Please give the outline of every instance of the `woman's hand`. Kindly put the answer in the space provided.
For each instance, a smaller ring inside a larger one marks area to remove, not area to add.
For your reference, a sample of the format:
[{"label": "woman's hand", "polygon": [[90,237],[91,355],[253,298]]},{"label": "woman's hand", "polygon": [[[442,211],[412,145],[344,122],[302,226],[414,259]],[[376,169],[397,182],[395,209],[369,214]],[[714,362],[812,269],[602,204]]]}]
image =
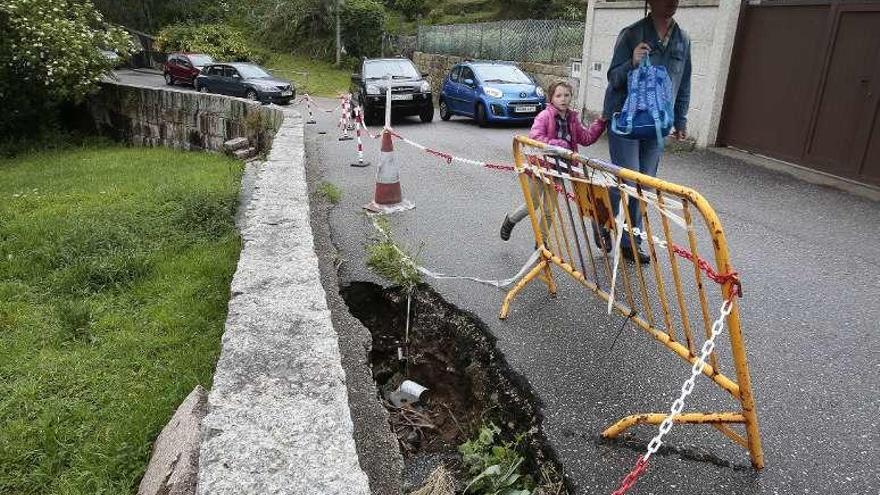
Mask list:
[{"label": "woman's hand", "polygon": [[642,42],[637,45],[633,51],[632,62],[633,67],[638,67],[644,57],[649,54],[651,49],[649,45],[644,42]]}]

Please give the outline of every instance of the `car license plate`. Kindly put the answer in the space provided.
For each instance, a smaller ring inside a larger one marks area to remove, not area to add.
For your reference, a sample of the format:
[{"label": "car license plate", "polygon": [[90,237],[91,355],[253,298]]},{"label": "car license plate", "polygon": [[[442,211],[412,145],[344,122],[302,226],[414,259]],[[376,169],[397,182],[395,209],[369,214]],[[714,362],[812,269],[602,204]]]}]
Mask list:
[{"label": "car license plate", "polygon": [[413,99],[413,95],[411,94],[392,94],[391,97],[392,101],[411,100]]},{"label": "car license plate", "polygon": [[293,93],[292,90],[281,91],[281,96],[292,96]]},{"label": "car license plate", "polygon": [[526,113],[535,112],[537,108],[536,106],[532,105],[518,105],[514,107],[514,111],[518,113]]}]

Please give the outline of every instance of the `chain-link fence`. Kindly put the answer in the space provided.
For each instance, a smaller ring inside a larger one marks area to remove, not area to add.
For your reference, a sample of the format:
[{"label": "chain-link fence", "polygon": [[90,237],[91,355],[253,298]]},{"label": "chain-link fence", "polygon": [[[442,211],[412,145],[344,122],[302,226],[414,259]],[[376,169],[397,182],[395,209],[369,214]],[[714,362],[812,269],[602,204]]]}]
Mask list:
[{"label": "chain-link fence", "polygon": [[576,21],[550,20],[508,20],[484,23],[431,26],[419,26],[418,37],[418,50],[422,52],[447,54],[473,58],[538,62],[558,62],[581,57],[584,29],[583,23]]},{"label": "chain-link fence", "polygon": [[412,58],[413,52],[417,50],[417,36],[393,35],[394,34],[383,33],[382,40],[382,46],[381,53],[383,57],[389,57],[400,56],[408,58]]}]

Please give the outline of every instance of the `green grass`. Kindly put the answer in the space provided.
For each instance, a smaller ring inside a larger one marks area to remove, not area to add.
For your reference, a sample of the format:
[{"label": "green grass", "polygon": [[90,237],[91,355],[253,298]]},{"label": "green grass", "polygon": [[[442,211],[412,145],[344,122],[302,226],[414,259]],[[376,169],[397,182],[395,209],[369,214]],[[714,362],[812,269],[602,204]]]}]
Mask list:
[{"label": "green grass", "polygon": [[330,203],[334,205],[338,204],[341,200],[343,193],[341,189],[337,186],[330,182],[324,181],[319,184],[318,189],[319,194],[326,198]]},{"label": "green grass", "polygon": [[351,71],[343,68],[336,68],[330,63],[300,55],[282,54],[276,53],[271,56],[265,65],[276,75],[293,81],[297,89],[297,95],[308,93],[313,96],[336,97],[338,93],[347,93],[350,85]]},{"label": "green grass", "polygon": [[0,494],[133,494],[148,461],[152,443],[179,404],[197,383],[209,387],[226,316],[229,286],[241,247],[232,219],[241,175],[240,163],[215,155],[119,147],[92,147],[65,151],[36,153],[0,161]]}]

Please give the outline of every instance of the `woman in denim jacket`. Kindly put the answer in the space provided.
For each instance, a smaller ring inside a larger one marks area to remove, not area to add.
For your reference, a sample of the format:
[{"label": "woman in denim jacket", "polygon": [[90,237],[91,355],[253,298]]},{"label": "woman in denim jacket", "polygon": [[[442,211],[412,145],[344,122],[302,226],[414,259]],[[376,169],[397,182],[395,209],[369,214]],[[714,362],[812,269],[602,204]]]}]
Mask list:
[{"label": "woman in denim jacket", "polygon": [[[687,115],[690,99],[691,77],[691,43],[689,38],[673,19],[678,6],[678,0],[646,0],[650,7],[650,15],[623,29],[618,36],[608,74],[608,84],[604,101],[603,117],[610,120],[614,113],[620,112],[627,97],[628,74],[639,66],[643,57],[648,56],[653,65],[665,66],[671,80],[674,98],[674,116],[672,137],[683,141],[687,136]],[[652,176],[656,175],[663,148],[655,139],[633,140],[609,132],[609,146],[611,159],[614,164]],[[641,218],[638,199],[630,198],[628,209],[634,226],[641,229]],[[633,255],[628,236],[624,235],[621,242],[623,255],[631,259]],[[611,189],[611,199],[616,215],[619,203],[619,191]],[[648,256],[638,247],[636,254],[642,262],[650,261]],[[611,245],[607,231],[602,233],[606,241],[605,246]]]}]

